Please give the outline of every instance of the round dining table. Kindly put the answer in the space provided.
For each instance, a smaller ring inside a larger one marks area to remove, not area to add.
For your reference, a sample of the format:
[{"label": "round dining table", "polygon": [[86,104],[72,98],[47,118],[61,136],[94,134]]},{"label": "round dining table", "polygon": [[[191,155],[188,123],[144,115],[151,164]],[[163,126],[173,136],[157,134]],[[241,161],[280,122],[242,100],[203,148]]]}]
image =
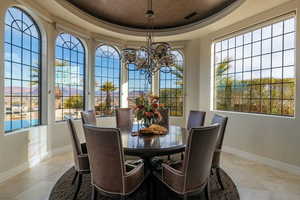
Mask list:
[{"label": "round dining table", "polygon": [[135,135],[134,133],[138,132],[139,126],[134,124],[132,130],[126,129],[120,129],[124,151],[125,155],[138,156],[144,160],[145,166],[149,167],[150,161],[152,157],[158,156],[169,155],[182,152],[185,150],[187,139],[188,133],[187,129],[177,126],[170,125],[166,134],[161,135],[149,134],[143,134]]}]

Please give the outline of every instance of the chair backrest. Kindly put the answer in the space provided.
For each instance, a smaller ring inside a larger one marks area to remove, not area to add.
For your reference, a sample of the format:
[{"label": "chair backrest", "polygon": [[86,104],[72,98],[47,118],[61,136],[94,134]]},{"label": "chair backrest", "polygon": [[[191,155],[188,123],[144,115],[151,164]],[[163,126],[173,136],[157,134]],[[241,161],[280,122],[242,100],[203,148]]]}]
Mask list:
[{"label": "chair backrest", "polygon": [[160,109],[159,111],[162,117],[162,119],[159,123],[159,125],[164,126],[162,127],[168,128],[169,126],[169,109]]},{"label": "chair backrest", "polygon": [[124,154],[122,146],[120,133],[118,129],[112,128],[105,128],[97,127],[90,125],[84,125],[84,129],[89,157],[90,167],[92,179],[92,184],[107,193],[120,194],[124,194],[124,184],[123,180],[125,172],[124,165]]},{"label": "chair backrest", "polygon": [[131,130],[133,125],[133,121],[132,116],[133,116],[131,108],[120,108],[116,110],[116,120],[117,128],[124,129],[129,129]]},{"label": "chair backrest", "polygon": [[198,128],[191,128],[189,136],[187,146],[185,152],[185,157],[183,163],[183,172],[185,177],[184,180],[183,192],[187,192],[199,189],[199,187],[203,185],[207,182],[210,175],[211,171],[212,160],[216,145],[219,129],[219,124],[215,124],[210,126]]},{"label": "chair backrest", "polygon": [[89,111],[85,111],[81,112],[82,122],[84,124],[89,124],[97,126],[95,125],[97,125],[96,118],[96,112],[93,110],[87,110]]},{"label": "chair backrest", "polygon": [[202,126],[204,126],[205,118],[206,114],[207,113],[203,111],[199,111],[191,110],[189,113],[188,121],[187,124],[187,128],[189,129],[194,128],[198,128]]},{"label": "chair backrest", "polygon": [[78,139],[77,131],[76,131],[74,123],[72,119],[68,119],[67,122],[69,128],[69,132],[71,137],[72,148],[73,154],[75,165],[75,169],[78,170],[79,170],[79,163],[78,156],[82,154],[83,153],[82,150],[79,138]]},{"label": "chair backrest", "polygon": [[220,116],[222,115],[215,114],[212,119],[211,124],[219,124],[220,126],[219,134],[217,142],[216,148],[220,150],[222,149],[223,142],[225,134],[226,127],[227,125],[228,117]]}]

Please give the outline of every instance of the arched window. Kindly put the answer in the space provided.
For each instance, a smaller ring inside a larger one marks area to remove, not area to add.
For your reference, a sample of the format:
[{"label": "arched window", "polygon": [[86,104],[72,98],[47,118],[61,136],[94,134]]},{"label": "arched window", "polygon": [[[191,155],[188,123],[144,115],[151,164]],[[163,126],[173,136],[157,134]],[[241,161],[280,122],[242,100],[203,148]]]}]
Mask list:
[{"label": "arched window", "polygon": [[117,50],[110,46],[106,45],[102,45],[96,49],[95,66],[95,108],[97,115],[102,116],[113,116],[115,113],[115,109],[119,108],[120,102],[120,56]]},{"label": "arched window", "polygon": [[24,11],[16,7],[11,7],[6,11],[5,20],[5,37],[4,42],[5,62],[4,77],[5,81],[4,85],[5,89],[4,96],[5,94],[5,132],[10,132],[18,129],[36,126],[41,124],[41,117],[40,110],[41,106],[40,101],[41,94],[40,90],[41,86],[41,35],[38,27],[32,18]]},{"label": "arched window", "polygon": [[129,102],[128,103],[130,108],[131,106],[132,108],[133,104],[132,100],[137,97],[141,95],[145,95],[151,93],[151,85],[146,78],[144,73],[140,70],[136,69],[136,65],[132,64],[129,64],[128,77],[128,98]]},{"label": "arched window", "polygon": [[175,56],[176,60],[175,59],[176,64],[174,67],[168,68],[162,68],[160,71],[160,88],[159,93],[160,99],[160,103],[164,104],[165,106],[166,107],[170,109],[170,116],[183,116],[183,111],[184,93],[183,89],[184,81],[184,62],[183,55],[177,50],[173,50],[172,53]]},{"label": "arched window", "polygon": [[71,117],[75,119],[80,118],[80,112],[84,110],[85,100],[85,50],[83,45],[81,41],[77,38],[71,35],[66,33],[62,33],[57,37],[56,42],[56,49],[55,72],[55,102],[56,108],[55,117],[56,121],[66,120],[64,119]]}]

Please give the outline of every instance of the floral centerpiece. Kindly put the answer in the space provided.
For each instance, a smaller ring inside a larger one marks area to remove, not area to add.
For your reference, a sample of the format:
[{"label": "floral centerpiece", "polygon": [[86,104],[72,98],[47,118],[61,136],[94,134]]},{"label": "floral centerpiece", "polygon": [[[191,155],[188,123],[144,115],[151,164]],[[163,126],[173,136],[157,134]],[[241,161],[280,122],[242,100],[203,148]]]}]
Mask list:
[{"label": "floral centerpiece", "polygon": [[159,104],[159,97],[154,95],[142,95],[134,99],[134,103],[135,105],[134,110],[135,116],[138,121],[142,121],[144,127],[148,127],[153,124],[160,124],[158,123],[162,120],[162,116],[159,110],[163,108],[163,104]]}]

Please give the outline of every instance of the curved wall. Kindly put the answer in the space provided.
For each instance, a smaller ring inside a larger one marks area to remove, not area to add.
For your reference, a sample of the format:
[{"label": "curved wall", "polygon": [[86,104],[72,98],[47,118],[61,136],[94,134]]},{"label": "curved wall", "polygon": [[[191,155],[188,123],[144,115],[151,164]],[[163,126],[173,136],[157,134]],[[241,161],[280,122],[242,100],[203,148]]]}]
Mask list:
[{"label": "curved wall", "polygon": [[[216,112],[218,113],[229,116],[229,122],[224,143],[229,151],[235,153],[254,158],[257,155],[256,159],[280,168],[289,170],[300,173],[300,157],[298,156],[300,136],[300,76],[299,64],[300,62],[300,51],[296,51],[296,94],[296,113],[294,118],[257,114],[253,114],[229,112]],[[200,80],[199,91],[200,99],[199,108],[209,112],[209,119],[215,112],[211,108],[211,103],[212,99],[211,92],[211,81],[212,74],[211,51],[210,51],[213,40],[242,29],[287,13],[300,9],[300,1],[294,0],[260,14],[247,19],[233,25],[209,34],[200,39]],[[296,34],[296,49],[300,49],[300,35],[298,31]],[[299,31],[299,19],[300,15],[298,11],[296,15],[297,26],[296,30]]]}]

